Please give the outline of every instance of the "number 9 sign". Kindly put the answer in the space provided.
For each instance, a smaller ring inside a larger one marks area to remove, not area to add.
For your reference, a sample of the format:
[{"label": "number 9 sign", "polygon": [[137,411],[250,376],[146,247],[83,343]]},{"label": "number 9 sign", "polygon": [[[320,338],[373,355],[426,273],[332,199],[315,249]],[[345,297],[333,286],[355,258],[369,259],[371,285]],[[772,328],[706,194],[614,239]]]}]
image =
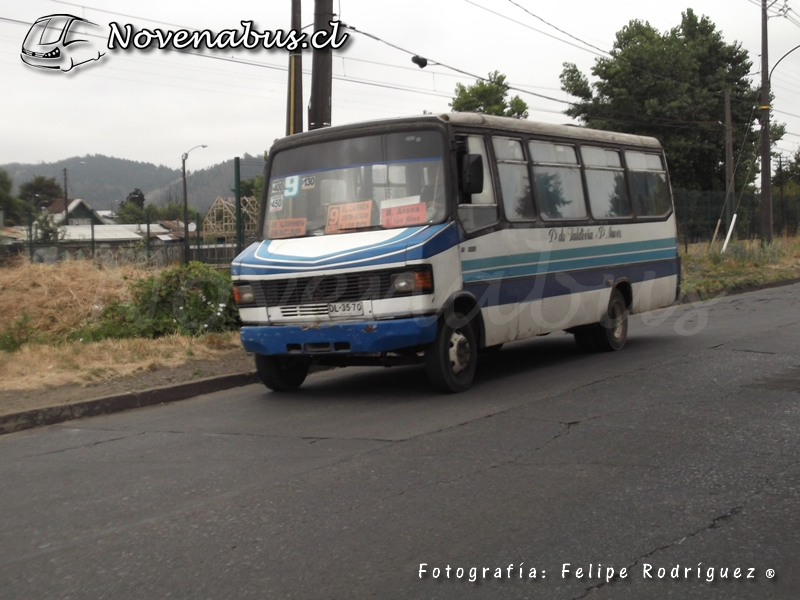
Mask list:
[{"label": "number 9 sign", "polygon": [[340,215],[340,207],[334,206],[329,206],[327,216],[326,232],[330,233],[338,231],[338,227]]},{"label": "number 9 sign", "polygon": [[300,187],[300,177],[296,175],[285,178],[285,186],[284,190],[283,195],[288,198],[295,197],[299,193]]}]

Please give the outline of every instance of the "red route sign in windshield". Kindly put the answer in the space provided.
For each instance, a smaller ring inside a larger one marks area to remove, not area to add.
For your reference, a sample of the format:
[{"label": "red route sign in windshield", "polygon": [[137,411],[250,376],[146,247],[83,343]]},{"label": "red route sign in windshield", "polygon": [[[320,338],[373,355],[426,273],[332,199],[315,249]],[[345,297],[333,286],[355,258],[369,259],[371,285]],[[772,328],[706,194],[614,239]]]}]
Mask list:
[{"label": "red route sign in windshield", "polygon": [[427,221],[426,212],[426,205],[423,201],[418,203],[382,209],[381,214],[381,227],[388,228],[402,227],[422,224]]}]

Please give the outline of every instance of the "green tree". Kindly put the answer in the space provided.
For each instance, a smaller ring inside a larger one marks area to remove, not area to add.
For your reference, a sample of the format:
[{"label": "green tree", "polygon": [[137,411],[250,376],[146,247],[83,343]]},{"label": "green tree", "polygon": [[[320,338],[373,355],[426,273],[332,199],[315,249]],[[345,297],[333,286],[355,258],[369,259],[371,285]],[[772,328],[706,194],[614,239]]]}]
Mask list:
[{"label": "green tree", "polygon": [[144,209],[145,200],[145,196],[141,189],[137,188],[128,194],[126,198],[125,203],[132,203],[139,207],[140,209]]},{"label": "green tree", "polygon": [[17,196],[24,202],[34,207],[43,202],[48,203],[57,199],[63,199],[64,196],[62,187],[56,181],[54,177],[35,176],[32,180],[21,185]]},{"label": "green tree", "polygon": [[[705,16],[698,18],[690,8],[682,16],[680,25],[662,34],[646,22],[632,20],[618,32],[609,58],[597,58],[591,72],[596,79],[593,84],[573,63],[565,63],[561,76],[562,89],[576,98],[576,102],[564,112],[590,127],[657,137],[665,148],[670,167],[673,187],[697,190],[725,190],[724,129],[724,91],[729,87],[731,94],[731,110],[737,163],[736,188],[740,190],[754,181],[757,172],[758,136],[755,130],[759,92],[747,77],[753,65],[740,43],[727,44],[712,22]],[[774,142],[783,134],[783,126],[777,125],[772,132]]]},{"label": "green tree", "polygon": [[4,213],[4,217],[6,225],[16,225],[24,223],[25,213],[22,202],[17,198],[11,195],[11,191],[13,183],[6,170],[0,169],[0,208]]},{"label": "green tree", "polygon": [[474,112],[492,115],[524,118],[528,118],[528,105],[517,96],[507,100],[509,87],[506,81],[506,76],[498,72],[498,70],[488,74],[488,80],[477,80],[475,84],[467,87],[460,83],[456,85],[455,96],[449,105],[454,112]]},{"label": "green tree", "polygon": [[784,185],[791,183],[796,184],[796,186],[800,186],[800,148],[795,153],[790,161],[783,163],[782,174],[777,171],[773,177],[773,186],[779,186],[782,181]]},{"label": "green tree", "polygon": [[48,213],[44,212],[39,214],[34,221],[34,236],[37,241],[43,243],[54,243],[64,236],[64,228],[56,225],[50,217]]},{"label": "green tree", "polygon": [[263,176],[258,176],[251,179],[242,181],[240,185],[240,193],[241,197],[254,197],[260,200],[263,186]]},{"label": "green tree", "polygon": [[145,210],[135,202],[125,200],[119,207],[116,212],[117,218],[117,222],[121,224],[136,224],[145,222]]},{"label": "green tree", "polygon": [[[163,206],[157,207],[157,217],[159,220],[170,221],[183,220],[183,206],[182,202],[172,201]],[[190,206],[190,211],[190,214],[192,210]]]}]

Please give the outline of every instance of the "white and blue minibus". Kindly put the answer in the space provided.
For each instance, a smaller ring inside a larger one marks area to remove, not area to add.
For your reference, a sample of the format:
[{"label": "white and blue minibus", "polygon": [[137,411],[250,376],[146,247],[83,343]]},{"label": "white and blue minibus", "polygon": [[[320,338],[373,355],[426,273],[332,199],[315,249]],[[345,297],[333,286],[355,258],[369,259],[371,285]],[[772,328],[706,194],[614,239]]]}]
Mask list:
[{"label": "white and blue minibus", "polygon": [[302,385],[311,365],[398,365],[424,363],[432,386],[447,392],[461,392],[472,384],[480,351],[496,350],[506,343],[564,330],[586,351],[616,351],[625,346],[629,314],[666,307],[678,298],[680,269],[672,197],[663,149],[655,138],[478,114],[454,113],[368,122],[320,129],[280,139],[270,149],[265,171],[259,223],[260,237],[231,263],[234,292],[242,321],[241,338],[245,349],[254,355],[259,378],[273,391],[290,391]]}]

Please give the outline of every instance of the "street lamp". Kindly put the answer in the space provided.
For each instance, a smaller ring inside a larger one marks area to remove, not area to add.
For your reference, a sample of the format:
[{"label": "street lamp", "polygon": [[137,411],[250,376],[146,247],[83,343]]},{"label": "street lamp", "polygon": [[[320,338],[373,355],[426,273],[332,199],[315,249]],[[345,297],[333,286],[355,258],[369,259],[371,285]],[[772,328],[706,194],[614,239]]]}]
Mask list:
[{"label": "street lamp", "polygon": [[188,201],[187,192],[186,169],[186,161],[190,152],[197,148],[206,148],[208,145],[198,145],[185,152],[182,156],[182,171],[183,193],[183,205],[184,227],[184,264],[189,264],[189,240],[188,217]]},{"label": "street lamp", "polygon": [[68,166],[63,168],[64,188],[64,226],[68,225],[68,203],[67,180],[67,169],[80,164],[85,164],[85,161],[78,161]]}]

